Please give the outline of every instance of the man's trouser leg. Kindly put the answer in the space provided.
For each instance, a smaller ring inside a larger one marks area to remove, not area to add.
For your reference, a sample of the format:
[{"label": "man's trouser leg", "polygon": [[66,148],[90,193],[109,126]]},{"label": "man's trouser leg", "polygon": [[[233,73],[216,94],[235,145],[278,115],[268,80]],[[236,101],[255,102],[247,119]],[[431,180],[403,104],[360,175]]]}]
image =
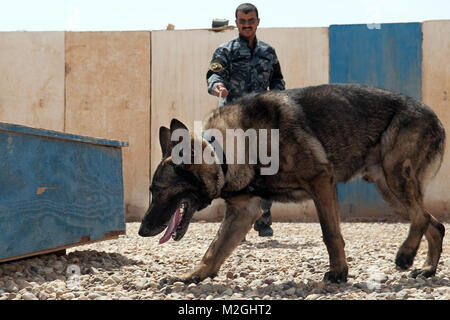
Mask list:
[{"label": "man's trouser leg", "polygon": [[263,212],[262,216],[255,222],[254,226],[254,230],[259,232],[259,236],[263,237],[272,236],[273,234],[273,230],[271,227],[272,221],[271,214],[270,210],[272,205],[272,201],[269,200],[261,199],[261,208]]}]

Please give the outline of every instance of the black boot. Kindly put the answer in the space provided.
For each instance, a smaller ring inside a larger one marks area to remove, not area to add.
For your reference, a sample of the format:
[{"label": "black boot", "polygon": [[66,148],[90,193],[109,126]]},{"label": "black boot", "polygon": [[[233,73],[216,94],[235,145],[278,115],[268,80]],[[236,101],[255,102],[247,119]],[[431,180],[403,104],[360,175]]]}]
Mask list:
[{"label": "black boot", "polygon": [[273,229],[270,227],[272,223],[271,215],[271,211],[265,211],[261,217],[255,222],[254,226],[254,230],[257,231],[260,237],[268,237],[273,236]]}]

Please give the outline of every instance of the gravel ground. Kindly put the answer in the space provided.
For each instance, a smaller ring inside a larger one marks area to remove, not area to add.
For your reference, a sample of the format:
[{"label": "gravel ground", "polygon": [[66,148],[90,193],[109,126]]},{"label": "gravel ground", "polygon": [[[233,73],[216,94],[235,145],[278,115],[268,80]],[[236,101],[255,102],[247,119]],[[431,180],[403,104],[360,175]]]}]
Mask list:
[{"label": "gravel ground", "polygon": [[[322,240],[319,223],[273,223],[274,237],[261,239],[252,229],[244,241],[227,260],[216,278],[205,280],[199,284],[186,285],[178,282],[171,285],[160,285],[161,278],[181,274],[191,269],[199,262],[219,227],[218,223],[197,223],[191,224],[187,234],[180,242],[171,241],[158,246],[158,237],[142,238],[137,235],[139,223],[127,223],[127,235],[118,239],[67,249],[67,255],[59,256],[53,254],[0,264],[0,300],[17,299],[56,299],[60,300],[73,299],[103,300],[144,299],[303,299],[311,300],[334,299],[415,299],[450,300],[450,247],[448,235],[444,238],[444,248],[436,276],[429,279],[419,277],[415,279],[409,277],[409,271],[396,271],[394,263],[395,253],[408,232],[408,224],[398,223],[342,223],[342,231],[344,236],[349,267],[348,283],[339,285],[325,283],[321,281],[328,268],[328,256]],[[420,267],[425,259],[427,243],[423,240],[413,267]],[[446,229],[450,231],[450,225],[446,223]]]}]

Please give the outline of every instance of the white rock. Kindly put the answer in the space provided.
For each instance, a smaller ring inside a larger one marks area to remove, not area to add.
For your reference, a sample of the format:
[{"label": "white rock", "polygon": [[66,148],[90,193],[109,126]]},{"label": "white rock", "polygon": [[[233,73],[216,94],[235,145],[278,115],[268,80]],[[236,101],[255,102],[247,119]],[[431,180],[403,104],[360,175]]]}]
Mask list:
[{"label": "white rock", "polygon": [[61,294],[61,299],[66,300],[71,300],[75,298],[75,295],[72,293],[66,293],[62,295]]},{"label": "white rock", "polygon": [[50,297],[49,296],[46,292],[40,292],[39,295],[38,294],[40,300],[46,300]]},{"label": "white rock", "polygon": [[[184,283],[180,281],[177,281],[173,283],[173,286],[177,287],[181,287],[185,285]],[[194,286],[196,286],[195,283]]]},{"label": "white rock", "polygon": [[320,297],[322,296],[319,294],[310,294],[312,295],[308,295],[305,299],[306,300],[316,300]]},{"label": "white rock", "polygon": [[97,293],[89,293],[88,298],[92,300],[99,298],[101,296]]},{"label": "white rock", "polygon": [[230,300],[239,300],[243,299],[243,297],[241,293],[233,293],[231,297],[230,296]]},{"label": "white rock", "polygon": [[112,277],[110,277],[108,278],[104,281],[105,286],[106,285],[115,285],[116,283],[116,282]]},{"label": "white rock", "polygon": [[147,283],[147,279],[143,278],[139,279],[135,282],[135,284],[137,290],[141,290],[145,287]]},{"label": "white rock", "polygon": [[29,292],[24,293],[21,297],[22,299],[27,300],[38,300],[38,298],[36,296]]}]

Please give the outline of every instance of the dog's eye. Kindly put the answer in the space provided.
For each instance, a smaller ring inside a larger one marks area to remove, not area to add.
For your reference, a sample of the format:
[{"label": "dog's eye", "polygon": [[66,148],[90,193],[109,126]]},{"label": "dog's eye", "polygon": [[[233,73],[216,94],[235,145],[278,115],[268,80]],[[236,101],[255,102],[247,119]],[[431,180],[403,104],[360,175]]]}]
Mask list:
[{"label": "dog's eye", "polygon": [[165,185],[158,184],[156,183],[152,183],[152,184],[149,189],[151,190],[149,191],[153,194],[157,193],[159,191],[163,190],[168,187]]}]

